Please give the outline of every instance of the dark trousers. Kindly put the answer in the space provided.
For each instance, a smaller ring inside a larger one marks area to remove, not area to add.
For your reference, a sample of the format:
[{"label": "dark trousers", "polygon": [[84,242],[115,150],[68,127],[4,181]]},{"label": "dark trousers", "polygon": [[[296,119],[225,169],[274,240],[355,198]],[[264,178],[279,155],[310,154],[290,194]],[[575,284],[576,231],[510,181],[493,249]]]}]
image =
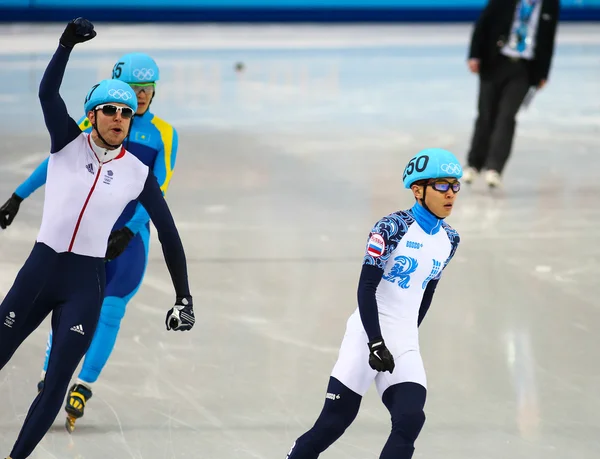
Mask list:
[{"label": "dark trousers", "polygon": [[521,60],[516,61],[501,56],[499,65],[491,77],[480,80],[478,107],[478,113],[471,145],[467,160],[468,165],[478,170],[484,169],[493,170],[502,173],[511,152],[516,124],[516,115],[529,89],[530,84],[526,62]]},{"label": "dark trousers", "polygon": [[[327,392],[331,397],[326,398],[323,408],[317,420],[311,429],[298,438],[285,459],[316,459],[328,448],[343,435],[347,428],[352,424],[358,413],[362,397],[347,387],[334,377],[330,377]],[[414,444],[425,422],[425,414],[423,410],[426,398],[426,388],[412,381],[393,385],[386,389],[382,397],[383,402],[390,412],[392,425],[390,434],[379,457],[381,459],[412,459],[414,451]]]},{"label": "dark trousers", "polygon": [[52,325],[54,340],[46,375],[44,388],[36,397],[29,410],[18,438],[10,455],[12,459],[25,459],[30,455],[52,425],[63,403],[71,377],[89,346],[97,325],[105,288],[105,269],[103,260],[69,253],[57,253],[45,244],[36,243],[30,255],[18,274],[12,287],[0,305],[0,370],[5,366],[19,346],[52,311]]}]

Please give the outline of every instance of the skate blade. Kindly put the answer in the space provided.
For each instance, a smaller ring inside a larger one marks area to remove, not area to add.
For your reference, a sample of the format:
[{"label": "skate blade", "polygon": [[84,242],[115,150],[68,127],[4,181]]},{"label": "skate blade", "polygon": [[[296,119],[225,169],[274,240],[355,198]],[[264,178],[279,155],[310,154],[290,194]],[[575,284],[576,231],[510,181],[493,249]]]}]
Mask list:
[{"label": "skate blade", "polygon": [[69,433],[71,433],[75,430],[75,426],[76,418],[69,416],[67,416],[65,423],[65,427]]}]

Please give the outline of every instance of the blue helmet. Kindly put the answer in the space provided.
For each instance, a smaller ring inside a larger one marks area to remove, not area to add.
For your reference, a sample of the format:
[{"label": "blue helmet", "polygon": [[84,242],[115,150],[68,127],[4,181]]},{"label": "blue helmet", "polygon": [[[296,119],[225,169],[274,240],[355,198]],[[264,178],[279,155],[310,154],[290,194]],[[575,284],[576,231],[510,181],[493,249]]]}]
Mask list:
[{"label": "blue helmet", "polygon": [[454,154],[447,150],[436,148],[422,150],[418,153],[410,160],[405,168],[403,176],[403,181],[405,188],[409,189],[414,182],[426,179],[451,178],[461,179],[463,172],[460,163]]},{"label": "blue helmet", "polygon": [[84,109],[86,114],[97,106],[106,103],[122,103],[126,105],[136,112],[138,104],[136,95],[132,89],[128,84],[118,80],[106,79],[97,84],[92,87],[85,98]]},{"label": "blue helmet", "polygon": [[115,64],[113,68],[112,78],[131,84],[139,84],[155,82],[159,80],[159,69],[155,61],[149,55],[142,53],[130,53],[121,57]]}]

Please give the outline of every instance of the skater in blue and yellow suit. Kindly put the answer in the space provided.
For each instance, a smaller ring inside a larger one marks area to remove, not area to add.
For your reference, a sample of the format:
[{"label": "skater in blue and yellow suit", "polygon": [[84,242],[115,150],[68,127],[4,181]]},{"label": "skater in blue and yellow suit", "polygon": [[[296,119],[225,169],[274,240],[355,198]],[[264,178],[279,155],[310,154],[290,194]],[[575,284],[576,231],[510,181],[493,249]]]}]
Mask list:
[{"label": "skater in blue and yellow suit", "polygon": [[[106,291],[99,322],[93,340],[87,353],[77,381],[70,389],[65,409],[68,415],[67,429],[73,431],[75,419],[83,417],[85,405],[92,395],[92,385],[98,378],[114,347],[127,304],[138,290],[143,280],[148,258],[150,230],[148,213],[138,202],[131,201],[115,224],[108,243],[106,270]],[[151,57],[142,53],[132,53],[121,57],[113,67],[113,78],[126,82],[135,90],[138,100],[138,109],[134,117],[129,136],[124,143],[124,147],[152,169],[158,180],[164,195],[169,185],[175,164],[178,142],[176,130],[168,123],[154,115],[149,109],[159,77],[159,68]],[[12,222],[22,200],[46,182],[47,158],[17,189],[0,211],[0,221],[4,229]],[[52,336],[50,332],[42,377],[37,389],[41,390],[52,343]],[[85,117],[78,123],[83,131],[92,131],[91,122]]]}]

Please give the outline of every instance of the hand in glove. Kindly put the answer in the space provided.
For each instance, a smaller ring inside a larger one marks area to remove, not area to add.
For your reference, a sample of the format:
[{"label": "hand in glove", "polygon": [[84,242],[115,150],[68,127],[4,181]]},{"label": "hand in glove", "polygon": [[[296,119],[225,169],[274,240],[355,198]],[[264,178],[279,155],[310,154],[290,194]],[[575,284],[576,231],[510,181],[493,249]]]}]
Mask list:
[{"label": "hand in glove", "polygon": [[0,207],[0,228],[5,229],[11,224],[18,212],[21,203],[23,199],[14,193],[12,195],[2,207]]},{"label": "hand in glove", "polygon": [[382,337],[371,341],[368,344],[370,352],[369,359],[369,364],[371,368],[377,371],[382,372],[388,371],[392,374],[395,367],[394,358],[386,346]]},{"label": "hand in glove", "polygon": [[167,330],[183,331],[187,331],[191,329],[195,322],[193,307],[192,297],[185,297],[183,298],[177,298],[175,306],[168,311],[166,318],[166,326]]},{"label": "hand in glove", "polygon": [[77,44],[90,40],[96,36],[96,32],[94,31],[94,27],[92,23],[86,19],[80,17],[69,22],[66,27],[60,39],[60,44],[67,48],[73,48]]},{"label": "hand in glove", "polygon": [[106,254],[105,258],[110,261],[116,258],[122,254],[134,236],[133,232],[129,228],[125,226],[125,227],[112,231],[109,238],[107,248]]}]

